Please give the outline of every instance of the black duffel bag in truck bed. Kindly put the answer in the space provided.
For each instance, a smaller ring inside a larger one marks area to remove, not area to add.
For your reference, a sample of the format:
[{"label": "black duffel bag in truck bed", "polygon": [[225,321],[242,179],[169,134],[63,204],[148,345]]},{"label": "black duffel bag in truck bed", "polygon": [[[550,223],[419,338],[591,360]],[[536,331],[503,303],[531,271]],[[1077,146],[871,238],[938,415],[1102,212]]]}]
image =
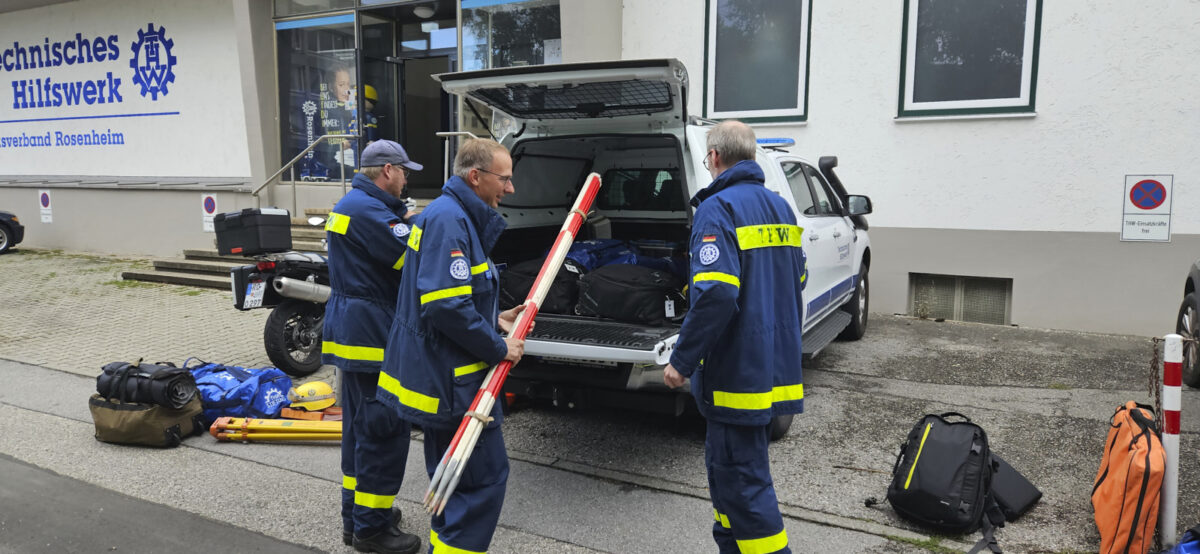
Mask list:
[{"label": "black duffel bag in truck bed", "polygon": [[579,300],[575,310],[578,315],[599,316],[625,322],[661,326],[668,322],[681,320],[686,310],[686,300],[682,292],[684,281],[670,272],[631,264],[613,264],[600,267],[579,278]]},{"label": "black duffel bag in truck bed", "polygon": [[[544,257],[510,265],[500,273],[499,302],[501,309],[508,309],[523,303],[528,295],[544,262]],[[578,274],[565,263],[557,273],[546,296],[539,308],[539,313],[564,314],[573,313],[578,293]]]}]

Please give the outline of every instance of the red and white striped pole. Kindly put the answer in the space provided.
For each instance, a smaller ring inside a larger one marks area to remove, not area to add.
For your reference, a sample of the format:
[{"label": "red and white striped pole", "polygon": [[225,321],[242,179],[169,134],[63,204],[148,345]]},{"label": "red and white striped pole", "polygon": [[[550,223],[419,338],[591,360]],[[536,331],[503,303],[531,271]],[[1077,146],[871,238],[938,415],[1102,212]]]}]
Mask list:
[{"label": "red and white striped pole", "polygon": [[1182,373],[1182,337],[1177,334],[1169,334],[1164,337],[1164,346],[1162,390],[1163,428],[1161,439],[1165,454],[1165,464],[1160,507],[1160,536],[1163,545],[1174,545],[1176,541],[1177,497],[1178,493],[1178,467]]}]

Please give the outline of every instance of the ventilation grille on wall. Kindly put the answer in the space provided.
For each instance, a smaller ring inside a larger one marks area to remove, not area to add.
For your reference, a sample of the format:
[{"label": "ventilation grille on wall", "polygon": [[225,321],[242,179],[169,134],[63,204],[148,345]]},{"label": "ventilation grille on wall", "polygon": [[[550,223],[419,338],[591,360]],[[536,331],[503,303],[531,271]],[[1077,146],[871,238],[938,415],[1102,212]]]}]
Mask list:
[{"label": "ventilation grille on wall", "polygon": [[910,273],[909,315],[919,317],[996,324],[1006,324],[1010,323],[1012,280],[1004,278],[989,278]]}]

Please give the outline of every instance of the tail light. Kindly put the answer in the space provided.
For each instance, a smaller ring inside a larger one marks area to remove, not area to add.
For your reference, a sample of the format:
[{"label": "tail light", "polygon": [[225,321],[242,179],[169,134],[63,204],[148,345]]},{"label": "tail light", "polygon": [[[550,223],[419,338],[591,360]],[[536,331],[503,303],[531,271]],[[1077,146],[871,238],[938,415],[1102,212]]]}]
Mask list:
[{"label": "tail light", "polygon": [[275,262],[269,261],[259,261],[256,265],[258,271],[263,272],[261,271],[266,271],[271,270],[275,268]]}]

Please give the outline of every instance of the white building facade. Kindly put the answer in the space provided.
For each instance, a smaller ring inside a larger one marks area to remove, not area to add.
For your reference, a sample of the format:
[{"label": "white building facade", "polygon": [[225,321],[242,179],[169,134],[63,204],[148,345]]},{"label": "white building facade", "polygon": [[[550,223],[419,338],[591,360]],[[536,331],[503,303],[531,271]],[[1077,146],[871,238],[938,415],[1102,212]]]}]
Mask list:
[{"label": "white building facade", "polygon": [[[78,0],[5,13],[0,22],[0,209],[17,212],[27,224],[27,246],[159,255],[212,244],[201,223],[204,195],[212,195],[220,212],[267,203],[285,207],[337,199],[342,188],[327,184],[269,185],[255,197],[250,194],[310,141],[303,103],[343,113],[342,129],[365,133],[364,85],[375,88],[378,136],[403,142],[419,161],[439,168],[446,152],[432,133],[473,126],[471,111],[440,95],[427,76],[448,70],[619,59],[678,57],[689,69],[688,113],[707,118],[737,117],[752,123],[760,137],[789,137],[805,157],[839,156],[838,174],[850,192],[872,197],[871,310],[1005,324],[1151,335],[1172,332],[1187,268],[1200,256],[1196,159],[1189,144],[1200,128],[1200,110],[1191,95],[1200,85],[1199,3],[1171,2],[1135,7],[1115,2],[918,0],[867,2],[728,0],[587,0],[370,2],[366,0],[158,1]],[[53,196],[53,222],[39,223],[40,191]],[[414,193],[435,195],[441,171],[429,171]],[[341,101],[336,68],[347,67],[353,101]],[[307,166],[334,183],[342,167],[324,162]],[[137,213],[136,224],[117,222]]]}]

